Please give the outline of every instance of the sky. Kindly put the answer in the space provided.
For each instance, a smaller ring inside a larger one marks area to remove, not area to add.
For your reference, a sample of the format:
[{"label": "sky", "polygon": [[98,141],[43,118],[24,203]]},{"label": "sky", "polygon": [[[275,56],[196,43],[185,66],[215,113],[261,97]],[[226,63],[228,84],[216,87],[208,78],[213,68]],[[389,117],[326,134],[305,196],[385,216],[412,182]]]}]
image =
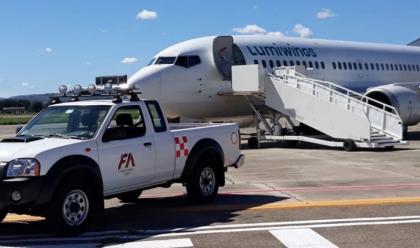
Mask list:
[{"label": "sky", "polygon": [[0,97],[39,93],[56,92],[60,84],[74,85],[78,84],[87,85],[93,82],[95,77],[101,75],[131,75],[150,61],[154,54],[167,47],[178,42],[197,37],[211,35],[252,34],[279,35],[312,38],[375,42],[397,44],[406,44],[420,37],[419,19],[420,7],[420,0],[358,0],[348,1],[326,0],[296,0],[292,1],[274,0],[211,0],[206,1],[192,0],[65,0],[58,1],[43,0],[1,0],[0,6]]}]

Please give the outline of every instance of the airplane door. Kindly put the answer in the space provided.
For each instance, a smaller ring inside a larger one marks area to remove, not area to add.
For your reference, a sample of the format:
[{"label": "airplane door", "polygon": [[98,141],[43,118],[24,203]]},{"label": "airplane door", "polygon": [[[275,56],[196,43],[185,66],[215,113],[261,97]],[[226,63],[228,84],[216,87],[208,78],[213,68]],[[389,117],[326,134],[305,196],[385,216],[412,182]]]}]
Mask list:
[{"label": "airplane door", "polygon": [[221,78],[224,81],[231,81],[231,67],[233,64],[233,37],[231,36],[219,36],[214,39],[213,44],[213,56],[214,62]]}]

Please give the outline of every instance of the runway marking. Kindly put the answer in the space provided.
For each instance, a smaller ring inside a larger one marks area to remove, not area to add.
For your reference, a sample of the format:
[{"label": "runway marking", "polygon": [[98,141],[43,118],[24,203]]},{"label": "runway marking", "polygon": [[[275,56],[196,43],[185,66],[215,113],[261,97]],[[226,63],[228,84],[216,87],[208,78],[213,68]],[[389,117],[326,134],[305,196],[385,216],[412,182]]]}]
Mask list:
[{"label": "runway marking", "polygon": [[42,217],[26,215],[20,215],[12,214],[8,214],[5,219],[4,222],[8,222],[25,221],[31,222],[34,221],[40,221],[45,219]]},{"label": "runway marking", "polygon": [[[257,193],[280,192],[316,192],[339,191],[367,190],[393,189],[414,188],[420,188],[420,184],[379,184],[377,185],[359,185],[337,186],[315,187],[298,187],[282,188],[266,189],[262,190],[258,189],[252,190],[233,190],[221,191],[219,195],[232,195]],[[184,196],[187,195],[183,193],[175,194],[149,194],[145,193],[142,198],[160,198],[171,197]]]},{"label": "runway marking", "polygon": [[54,242],[59,242],[62,244],[79,242],[84,242],[88,244],[96,243],[112,239],[119,240],[136,240],[148,238],[162,238],[210,234],[227,233],[235,233],[250,232],[267,231],[284,230],[308,228],[324,228],[339,227],[362,226],[387,225],[408,224],[420,224],[420,216],[396,216],[394,217],[353,218],[349,219],[331,219],[317,220],[295,221],[283,222],[261,223],[254,223],[242,224],[226,225],[206,226],[189,228],[161,229],[138,230],[124,231],[119,230],[99,232],[91,232],[83,234],[77,237],[59,237],[40,235],[19,235],[0,237],[0,244],[5,245],[15,245],[30,244],[35,247],[38,244],[47,245]]},{"label": "runway marking", "polygon": [[278,230],[270,231],[270,233],[276,238],[284,245],[289,248],[338,248],[338,247],[311,229],[303,229]]},{"label": "runway marking", "polygon": [[146,248],[178,248],[193,247],[193,242],[192,244],[191,239],[186,238],[184,239],[160,240],[152,241],[140,241],[130,242],[121,244],[106,246],[104,247],[108,248],[139,248],[137,247]]},{"label": "runway marking", "polygon": [[413,204],[420,203],[420,197],[399,197],[397,198],[381,198],[363,199],[341,200],[317,201],[292,202],[278,203],[272,203],[254,207],[248,208],[251,210],[282,209],[293,208],[325,207],[343,207],[360,206],[383,205],[408,204]]}]

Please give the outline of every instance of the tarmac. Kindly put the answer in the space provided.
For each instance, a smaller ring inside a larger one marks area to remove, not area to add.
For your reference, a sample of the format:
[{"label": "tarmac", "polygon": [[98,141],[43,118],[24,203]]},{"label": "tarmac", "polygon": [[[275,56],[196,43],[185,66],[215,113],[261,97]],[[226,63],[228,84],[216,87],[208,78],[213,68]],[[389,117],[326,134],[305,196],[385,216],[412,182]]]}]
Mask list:
[{"label": "tarmac", "polygon": [[[184,186],[175,185],[167,189],[160,188],[144,191],[137,204],[124,204],[115,199],[106,200],[106,210],[82,236],[70,238],[50,236],[42,218],[34,216],[9,215],[0,227],[0,244],[11,246],[56,245],[106,246],[143,247],[412,247],[420,246],[420,150],[420,125],[409,128],[408,145],[398,147],[391,151],[379,150],[360,150],[352,152],[301,143],[291,149],[280,143],[264,143],[261,149],[253,150],[243,145],[246,162],[242,168],[229,170],[227,174],[227,185],[220,190],[220,195],[214,203],[202,206],[192,205],[186,199]],[[14,135],[15,126],[1,126],[0,139]]]}]

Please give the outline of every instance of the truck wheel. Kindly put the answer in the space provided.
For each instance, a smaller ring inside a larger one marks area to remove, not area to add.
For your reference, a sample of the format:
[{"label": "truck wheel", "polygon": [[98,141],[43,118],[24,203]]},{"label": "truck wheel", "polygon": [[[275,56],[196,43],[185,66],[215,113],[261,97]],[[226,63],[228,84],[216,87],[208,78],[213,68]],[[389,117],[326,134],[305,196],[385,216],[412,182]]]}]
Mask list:
[{"label": "truck wheel", "polygon": [[0,210],[0,223],[4,220],[8,213],[7,211],[3,209],[4,210]]},{"label": "truck wheel", "polygon": [[142,192],[143,191],[131,191],[133,192],[129,192],[123,193],[117,196],[117,197],[121,202],[134,203],[137,201]]},{"label": "truck wheel", "polygon": [[195,203],[206,203],[210,202],[214,199],[218,192],[219,184],[219,178],[217,178],[217,173],[214,166],[208,162],[202,162],[195,170],[192,175],[186,187],[188,196],[191,201]]},{"label": "truck wheel", "polygon": [[60,185],[51,203],[51,207],[46,216],[49,223],[57,232],[65,234],[77,234],[83,232],[83,231],[92,217],[95,207],[95,203],[92,191],[88,185],[80,182],[76,183],[74,182],[66,181]]}]

